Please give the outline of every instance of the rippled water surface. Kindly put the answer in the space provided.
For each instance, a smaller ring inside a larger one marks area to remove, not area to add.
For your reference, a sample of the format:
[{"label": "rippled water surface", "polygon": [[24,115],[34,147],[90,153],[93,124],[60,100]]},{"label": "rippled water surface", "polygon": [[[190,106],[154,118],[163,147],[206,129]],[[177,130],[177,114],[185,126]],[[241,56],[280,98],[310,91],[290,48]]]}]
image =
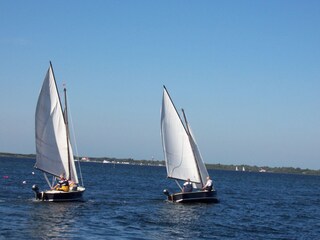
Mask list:
[{"label": "rippled water surface", "polygon": [[164,167],[121,165],[93,163],[81,163],[86,188],[85,201],[76,203],[47,203],[34,201],[31,187],[35,182],[42,188],[46,186],[45,181],[41,173],[33,168],[34,160],[22,159],[9,159],[1,158],[0,163],[1,182],[0,193],[0,238],[7,239],[319,239],[320,233],[320,176],[312,176],[260,173],[220,171],[209,171],[214,181],[221,202],[217,204],[174,204],[166,202],[162,192],[165,187],[172,191],[177,189],[173,181],[166,179],[166,172]]}]

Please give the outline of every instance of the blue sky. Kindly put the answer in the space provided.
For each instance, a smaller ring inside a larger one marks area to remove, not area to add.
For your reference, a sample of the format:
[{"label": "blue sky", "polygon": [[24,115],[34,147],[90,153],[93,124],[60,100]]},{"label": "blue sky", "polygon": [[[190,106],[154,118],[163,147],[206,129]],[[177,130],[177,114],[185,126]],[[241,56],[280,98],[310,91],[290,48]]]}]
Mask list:
[{"label": "blue sky", "polygon": [[166,85],[177,107],[185,109],[205,162],[210,163],[285,166],[320,169],[320,1],[287,1],[283,0],[257,1],[48,1],[0,1],[0,152],[35,153],[34,126],[34,116],[37,98],[51,59],[60,90],[64,82],[68,86],[70,107],[79,154],[84,156],[131,157],[135,159],[164,159],[160,138],[160,110],[162,94],[162,85]]}]

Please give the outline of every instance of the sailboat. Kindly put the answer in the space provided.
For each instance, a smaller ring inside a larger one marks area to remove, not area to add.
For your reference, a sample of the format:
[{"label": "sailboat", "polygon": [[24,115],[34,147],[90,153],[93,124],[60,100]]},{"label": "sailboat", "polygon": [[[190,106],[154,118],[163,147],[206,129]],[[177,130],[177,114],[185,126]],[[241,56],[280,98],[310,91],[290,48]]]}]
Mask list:
[{"label": "sailboat", "polygon": [[[171,98],[165,86],[164,85],[161,112],[161,133],[162,143],[165,159],[167,173],[167,177],[175,180],[181,192],[170,194],[168,190],[164,189],[164,193],[169,201],[181,203],[190,202],[211,202],[215,203],[219,202],[217,197],[217,193],[213,188],[211,191],[203,190],[202,189],[205,184],[206,180],[209,175],[200,153],[198,147],[187,120],[184,110],[182,109],[184,119],[184,123],[175,107]],[[193,186],[193,192],[182,192],[182,188],[179,181],[186,181],[189,179]]]},{"label": "sailboat", "polygon": [[[51,62],[44,80],[37,103],[35,118],[36,157],[35,168],[43,172],[50,189],[45,191],[40,192],[37,185],[33,185],[32,188],[35,193],[35,199],[43,201],[77,201],[81,200],[85,189],[79,182],[69,135],[66,89],[65,87],[64,90],[65,105],[63,110]],[[64,175],[70,185],[69,189],[66,191],[62,191],[53,189],[54,181],[59,175]],[[47,174],[51,175],[53,180],[51,184]]]}]

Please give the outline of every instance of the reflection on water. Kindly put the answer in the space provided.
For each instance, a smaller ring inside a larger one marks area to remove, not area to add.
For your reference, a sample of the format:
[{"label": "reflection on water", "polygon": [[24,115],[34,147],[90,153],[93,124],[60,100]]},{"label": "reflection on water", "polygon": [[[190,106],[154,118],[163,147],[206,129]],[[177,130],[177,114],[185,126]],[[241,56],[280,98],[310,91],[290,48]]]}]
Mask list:
[{"label": "reflection on water", "polygon": [[77,208],[81,203],[76,202],[74,203],[53,203],[47,202],[33,201],[34,207],[29,209],[28,220],[30,223],[30,227],[29,231],[32,238],[38,238],[40,237],[45,239],[50,238],[62,238],[60,237],[66,238],[67,236],[71,236],[72,233],[77,231],[76,226],[76,222]]},{"label": "reflection on water", "polygon": [[162,217],[165,222],[169,222],[173,224],[182,224],[186,226],[194,222],[198,221],[202,214],[199,210],[200,209],[204,207],[203,204],[183,204],[167,202],[168,203],[164,204],[162,209],[161,214]]},{"label": "reflection on water", "polygon": [[162,235],[157,237],[171,236],[174,235],[178,239],[182,239],[198,237],[203,237],[205,233],[208,233],[208,229],[206,224],[204,224],[208,219],[208,223],[212,221],[210,218],[212,218],[213,210],[216,206],[213,204],[183,204],[167,202],[161,205],[158,214],[159,219],[158,224],[168,229],[160,234]]}]

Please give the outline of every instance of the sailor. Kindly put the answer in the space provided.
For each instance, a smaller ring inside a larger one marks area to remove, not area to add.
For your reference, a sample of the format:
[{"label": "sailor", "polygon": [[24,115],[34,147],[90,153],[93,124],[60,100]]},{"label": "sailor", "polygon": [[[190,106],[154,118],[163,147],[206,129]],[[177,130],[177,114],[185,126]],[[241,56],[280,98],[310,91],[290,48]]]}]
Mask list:
[{"label": "sailor", "polygon": [[64,177],[64,174],[60,174],[60,175],[59,179],[60,178],[57,184],[53,189],[60,191],[68,192],[69,190],[69,184],[68,180]]},{"label": "sailor", "polygon": [[206,183],[202,189],[202,190],[211,191],[213,186],[213,183],[209,176],[207,178],[207,182]]},{"label": "sailor", "polygon": [[190,181],[189,177],[187,180],[183,185],[182,193],[183,192],[192,192],[193,189],[192,184]]}]

